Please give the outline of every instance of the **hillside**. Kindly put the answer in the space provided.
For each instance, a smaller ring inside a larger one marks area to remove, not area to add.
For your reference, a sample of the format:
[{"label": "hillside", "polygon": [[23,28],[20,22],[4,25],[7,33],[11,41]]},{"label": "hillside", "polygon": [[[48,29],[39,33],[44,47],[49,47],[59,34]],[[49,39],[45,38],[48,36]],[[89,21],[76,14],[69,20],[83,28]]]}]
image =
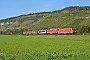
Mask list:
[{"label": "hillside", "polygon": [[20,35],[23,31],[38,30],[42,29],[57,28],[72,27],[77,29],[77,34],[86,33],[90,33],[90,6],[70,6],[72,7],[67,7],[61,10],[57,10],[52,12],[45,12],[35,13],[23,15],[18,16],[14,17],[12,17],[5,19],[0,20],[0,33],[3,34],[12,32],[16,33],[20,32]]}]

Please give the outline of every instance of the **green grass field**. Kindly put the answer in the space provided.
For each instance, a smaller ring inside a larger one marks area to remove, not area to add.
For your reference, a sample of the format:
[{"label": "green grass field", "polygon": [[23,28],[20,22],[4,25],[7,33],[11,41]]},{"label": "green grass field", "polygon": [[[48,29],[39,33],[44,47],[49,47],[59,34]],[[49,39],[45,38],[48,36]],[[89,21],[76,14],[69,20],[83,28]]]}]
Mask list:
[{"label": "green grass field", "polygon": [[42,35],[44,36],[40,35],[42,36],[37,35],[33,36],[17,36],[5,35],[1,35],[0,38],[0,60],[90,60],[90,36],[83,36],[75,35],[77,36],[69,35],[62,35],[64,36],[60,35],[56,36],[57,35]]}]

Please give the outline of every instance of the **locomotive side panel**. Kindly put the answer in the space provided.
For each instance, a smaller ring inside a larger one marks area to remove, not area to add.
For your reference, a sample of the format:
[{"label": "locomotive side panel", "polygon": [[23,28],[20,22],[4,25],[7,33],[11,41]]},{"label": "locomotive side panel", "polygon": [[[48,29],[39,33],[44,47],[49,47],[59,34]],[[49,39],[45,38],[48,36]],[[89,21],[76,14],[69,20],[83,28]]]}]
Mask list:
[{"label": "locomotive side panel", "polygon": [[58,29],[58,34],[73,34],[73,32],[72,28],[65,28],[61,29]]},{"label": "locomotive side panel", "polygon": [[47,32],[47,34],[57,34],[58,30],[57,32],[57,29],[48,29]]},{"label": "locomotive side panel", "polygon": [[66,30],[65,28],[65,33],[72,34],[73,33],[72,28],[67,28]]}]

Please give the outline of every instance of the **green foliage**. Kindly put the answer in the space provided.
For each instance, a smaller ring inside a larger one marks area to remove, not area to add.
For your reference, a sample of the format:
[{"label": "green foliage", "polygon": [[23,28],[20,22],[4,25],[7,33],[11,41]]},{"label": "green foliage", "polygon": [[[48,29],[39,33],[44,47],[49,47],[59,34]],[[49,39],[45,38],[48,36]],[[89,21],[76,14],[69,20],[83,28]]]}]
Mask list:
[{"label": "green foliage", "polygon": [[69,6],[71,7],[67,7],[64,9],[62,10],[90,10],[90,6]]},{"label": "green foliage", "polygon": [[1,35],[0,38],[0,60],[90,60],[90,36],[82,36],[84,35],[80,36],[79,35],[75,36],[53,36],[55,35],[49,36],[50,35],[46,36],[45,35],[43,36],[17,36],[13,35],[15,36],[7,35],[9,36],[5,35]]},{"label": "green foliage", "polygon": [[85,19],[79,18],[75,20],[72,22],[72,25],[78,25]]}]

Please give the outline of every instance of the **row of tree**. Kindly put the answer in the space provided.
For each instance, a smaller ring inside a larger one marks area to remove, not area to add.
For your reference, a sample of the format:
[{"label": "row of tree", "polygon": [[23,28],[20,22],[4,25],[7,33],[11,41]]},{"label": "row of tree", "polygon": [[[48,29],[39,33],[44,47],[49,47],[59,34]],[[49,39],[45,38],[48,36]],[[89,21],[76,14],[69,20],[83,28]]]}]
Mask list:
[{"label": "row of tree", "polygon": [[[23,35],[23,32],[29,31],[30,30],[23,28],[25,29],[14,29],[12,30],[8,29],[5,31],[0,31],[0,34],[3,35]],[[88,35],[86,34],[90,35],[90,26],[77,26],[73,28],[77,28],[76,29],[77,32],[76,35],[80,35],[84,34]],[[44,30],[49,28],[42,28],[40,28]],[[38,28],[38,30],[39,30],[39,29]]]},{"label": "row of tree", "polygon": [[77,34],[90,34],[90,26],[78,26],[77,29]]},{"label": "row of tree", "polygon": [[69,6],[71,7],[67,7],[64,9],[62,10],[90,10],[90,6]]},{"label": "row of tree", "polygon": [[10,30],[12,29],[8,29],[5,31],[0,31],[0,35],[23,35],[24,30],[25,31],[28,31],[28,29],[16,29]]}]

